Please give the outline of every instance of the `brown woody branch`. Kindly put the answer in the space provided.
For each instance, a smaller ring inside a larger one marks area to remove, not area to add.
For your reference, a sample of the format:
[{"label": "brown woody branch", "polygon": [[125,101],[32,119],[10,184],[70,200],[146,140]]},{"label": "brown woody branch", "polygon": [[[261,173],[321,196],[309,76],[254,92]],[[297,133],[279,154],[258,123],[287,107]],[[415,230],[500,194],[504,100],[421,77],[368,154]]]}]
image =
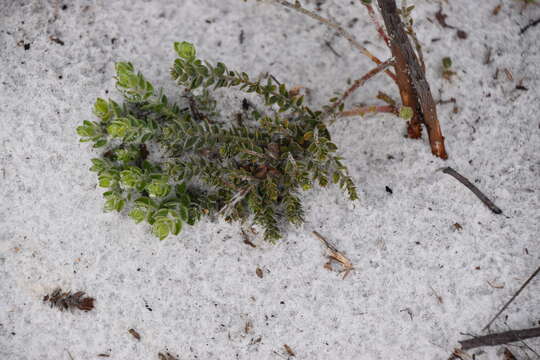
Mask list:
[{"label": "brown woody branch", "polygon": [[378,2],[390,41],[390,47],[395,60],[395,65],[397,81],[403,106],[411,107],[415,113],[408,125],[408,135],[412,138],[417,138],[421,137],[421,124],[423,123],[427,127],[430,144],[433,154],[443,159],[448,158],[444,144],[444,138],[441,131],[436,110],[436,106],[431,93],[430,88],[420,64],[417,56],[414,51],[407,35],[405,31],[405,27],[398,12],[395,0],[378,0]]}]

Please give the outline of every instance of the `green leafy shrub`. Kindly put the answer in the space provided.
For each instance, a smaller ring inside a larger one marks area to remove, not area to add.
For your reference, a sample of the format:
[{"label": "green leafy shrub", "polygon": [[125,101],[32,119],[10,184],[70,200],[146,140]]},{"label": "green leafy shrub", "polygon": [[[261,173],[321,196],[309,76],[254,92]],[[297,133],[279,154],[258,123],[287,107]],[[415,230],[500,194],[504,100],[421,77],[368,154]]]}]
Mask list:
[{"label": "green leafy shrub", "polygon": [[[223,63],[211,64],[197,58],[194,46],[186,42],[173,44],[178,56],[171,70],[171,75],[184,92],[177,103],[172,102],[160,91],[156,91],[141,73],[137,73],[131,63],[116,63],[116,84],[125,99],[123,105],[111,100],[97,99],[93,110],[99,121],[86,121],[76,129],[83,142],[93,142],[95,148],[105,148],[101,157],[93,159],[91,170],[97,173],[99,186],[108,189],[104,194],[106,211],[121,211],[128,206],[130,216],[137,223],[145,221],[152,225],[153,233],[161,239],[180,233],[184,224],[194,225],[202,216],[222,216],[228,221],[244,221],[250,219],[264,228],[264,238],[272,241],[281,237],[280,227],[286,222],[297,224],[303,223],[304,213],[299,192],[310,189],[316,184],[326,187],[331,181],[344,189],[351,200],[357,199],[357,191],[340,157],[335,155],[337,148],[322,120],[322,112],[312,110],[303,103],[304,97],[290,91],[270,76],[254,81],[246,73],[229,70]],[[249,106],[236,123],[219,116],[212,93],[220,88],[235,88],[241,91],[260,95],[265,105],[265,113]]]}]

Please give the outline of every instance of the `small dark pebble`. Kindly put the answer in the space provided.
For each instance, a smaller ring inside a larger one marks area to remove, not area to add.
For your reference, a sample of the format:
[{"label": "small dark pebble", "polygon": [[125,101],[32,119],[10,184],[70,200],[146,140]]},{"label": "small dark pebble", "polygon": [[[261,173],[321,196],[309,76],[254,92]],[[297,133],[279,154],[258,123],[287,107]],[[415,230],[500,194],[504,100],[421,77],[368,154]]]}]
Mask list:
[{"label": "small dark pebble", "polygon": [[458,30],[457,33],[458,38],[461,39],[467,39],[468,35],[465,31],[461,30]]},{"label": "small dark pebble", "polygon": [[392,194],[393,194],[393,190],[388,186],[385,186],[385,189],[387,193]]},{"label": "small dark pebble", "polygon": [[29,50],[30,48],[30,43],[25,43],[23,47],[24,47],[24,50]]}]

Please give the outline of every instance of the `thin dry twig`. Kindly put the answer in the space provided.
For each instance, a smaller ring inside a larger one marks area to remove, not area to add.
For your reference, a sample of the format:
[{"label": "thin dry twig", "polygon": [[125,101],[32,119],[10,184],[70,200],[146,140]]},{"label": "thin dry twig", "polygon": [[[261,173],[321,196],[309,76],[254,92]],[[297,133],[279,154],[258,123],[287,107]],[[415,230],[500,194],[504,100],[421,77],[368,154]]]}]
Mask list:
[{"label": "thin dry twig", "polygon": [[515,299],[522,291],[533,279],[536,276],[540,273],[540,268],[539,266],[536,270],[525,282],[511,298],[501,309],[491,320],[482,330],[483,331],[484,331],[490,327],[491,325],[500,315]]},{"label": "thin dry twig", "polygon": [[359,79],[355,80],[353,84],[347,89],[339,99],[332,104],[332,105],[326,112],[327,115],[331,113],[341,105],[345,100],[347,98],[355,91],[370,79],[382,71],[394,64],[393,57],[385,61],[369,71]]},{"label": "thin dry twig", "polygon": [[344,273],[343,279],[345,279],[354,268],[350,260],[338,250],[324,238],[321,234],[314,230],[313,233],[326,247],[330,254],[328,256],[330,260],[334,260],[338,262],[342,265],[342,269],[339,273]]},{"label": "thin dry twig", "polygon": [[502,210],[499,208],[485,195],[473,184],[466,178],[457,172],[457,171],[450,167],[446,167],[442,169],[443,173],[450,175],[456,179],[460,182],[477,196],[493,213],[498,214],[502,214]]},{"label": "thin dry twig", "polygon": [[[375,64],[381,64],[382,61],[372,54],[368,49],[363,46],[355,39],[353,35],[348,32],[341,26],[301,6],[301,5],[297,0],[294,4],[284,0],[268,0],[270,1],[296,11],[314,19],[322,23],[331,28],[347,40],[349,41],[349,43],[363,54],[372,60]],[[384,71],[395,81],[397,81],[395,74],[388,70]]]},{"label": "thin dry twig", "polygon": [[371,4],[365,2],[361,0],[360,1],[366,8],[368,12],[370,18],[376,28],[379,35],[384,41],[389,48],[390,48],[390,42],[388,37],[383,27],[377,18],[374,10]]},{"label": "thin dry twig", "polygon": [[396,107],[391,105],[372,105],[368,106],[364,106],[351,109],[338,113],[338,117],[363,116],[369,113],[391,113],[397,115],[398,111]]},{"label": "thin dry twig", "polygon": [[535,328],[526,329],[520,330],[513,330],[500,333],[491,334],[484,336],[477,337],[459,342],[461,344],[462,350],[467,350],[478,347],[485,346],[493,346],[515,342],[520,341],[531,338],[540,337],[540,326]]}]

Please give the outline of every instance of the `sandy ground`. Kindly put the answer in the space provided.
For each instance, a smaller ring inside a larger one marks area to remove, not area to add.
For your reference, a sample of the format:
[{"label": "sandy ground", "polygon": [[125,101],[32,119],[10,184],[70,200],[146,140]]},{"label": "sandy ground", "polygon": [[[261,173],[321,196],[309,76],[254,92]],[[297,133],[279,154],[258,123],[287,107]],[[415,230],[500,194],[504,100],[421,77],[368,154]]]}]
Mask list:
[{"label": "sandy ground", "polygon": [[[539,265],[540,123],[540,25],[521,34],[519,29],[540,16],[540,5],[523,9],[520,1],[505,1],[498,15],[491,14],[500,1],[417,1],[414,16],[428,66],[427,74],[436,100],[455,98],[457,103],[438,106],[450,158],[446,162],[432,157],[426,139],[415,141],[404,138],[405,122],[389,115],[342,119],[330,127],[360,192],[360,201],[352,205],[334,188],[306,193],[306,225],[289,229],[286,238],[274,246],[255,239],[257,249],[244,245],[237,225],[204,221],[175,238],[159,242],[144,225],[136,225],[124,214],[103,214],[101,192],[87,167],[95,153],[78,139],[74,129],[85,119],[92,119],[91,107],[96,97],[115,96],[113,62],[131,60],[156,85],[164,87],[169,95],[178,94],[168,75],[174,41],[188,40],[196,44],[201,56],[256,75],[268,71],[285,83],[309,87],[312,106],[318,106],[373,65],[323,26],[301,15],[268,4],[230,0],[150,0],[40,1],[0,0],[0,359],[95,359],[100,352],[110,354],[112,359],[157,359],[157,353],[166,349],[184,359],[287,359],[283,344],[289,344],[298,359],[447,359],[463,333],[476,334]],[[388,55],[358,1],[301,1],[322,15],[338,20],[383,59]],[[535,279],[492,327],[494,332],[538,326],[540,319],[540,279]],[[56,287],[86,291],[96,299],[96,310],[88,313],[62,313],[43,305],[41,298]],[[345,280],[323,268],[326,253],[310,231],[320,231],[350,258],[357,269]],[[496,216],[456,180],[436,170],[451,165],[478,185],[505,213]],[[388,79],[380,75],[347,103],[372,102],[379,89],[398,96]],[[448,23],[469,34],[461,40],[454,29],[440,27],[434,17],[441,3]],[[441,77],[441,60],[450,55],[456,74],[450,82]],[[471,350],[479,360],[501,358],[499,348]],[[536,358],[533,352],[510,347],[518,359]],[[126,331],[132,327],[142,335],[138,342]],[[240,93],[225,109],[239,106]],[[540,341],[529,341],[530,347],[540,352]],[[256,276],[257,266],[263,270],[263,278]],[[246,334],[246,322],[253,326]]]}]

